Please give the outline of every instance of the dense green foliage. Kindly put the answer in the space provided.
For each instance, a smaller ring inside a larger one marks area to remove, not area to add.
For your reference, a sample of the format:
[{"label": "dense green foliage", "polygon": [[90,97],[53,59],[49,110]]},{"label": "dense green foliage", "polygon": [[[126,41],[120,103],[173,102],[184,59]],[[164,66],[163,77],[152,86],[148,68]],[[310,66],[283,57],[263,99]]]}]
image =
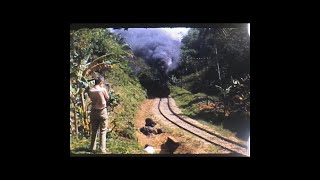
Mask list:
[{"label": "dense green foliage", "polygon": [[111,97],[108,103],[109,116],[109,127],[111,130],[108,134],[108,149],[112,154],[135,153],[143,153],[136,140],[134,132],[133,118],[140,103],[144,100],[146,95],[137,78],[129,66],[134,67],[138,64],[143,64],[143,60],[136,58],[132,61],[133,57],[131,50],[127,48],[127,45],[118,41],[119,37],[110,33],[108,30],[100,29],[78,29],[80,30],[70,32],[70,124],[70,143],[71,153],[78,154],[88,153],[90,132],[89,124],[90,120],[89,114],[90,106],[90,101],[85,90],[93,86],[93,81],[89,81],[96,76],[103,76],[111,86],[108,90]]},{"label": "dense green foliage", "polygon": [[[184,89],[188,92],[194,94],[191,96],[186,92],[184,97],[177,94],[177,87],[171,89],[172,96],[177,98],[178,102],[191,102],[189,98],[193,98],[192,102],[198,102],[200,93],[206,101],[203,102],[207,104],[210,102],[214,103],[215,107],[205,113],[198,108],[196,108],[196,104],[192,103],[180,106],[187,115],[202,119],[204,118],[208,122],[224,123],[222,121],[229,121],[231,118],[236,119],[240,116],[250,116],[250,39],[247,27],[243,26],[244,27],[230,28],[217,27],[213,28],[193,28],[189,30],[188,35],[182,39],[182,56],[180,66],[170,74],[170,83]],[[211,96],[220,98],[212,99]]]}]

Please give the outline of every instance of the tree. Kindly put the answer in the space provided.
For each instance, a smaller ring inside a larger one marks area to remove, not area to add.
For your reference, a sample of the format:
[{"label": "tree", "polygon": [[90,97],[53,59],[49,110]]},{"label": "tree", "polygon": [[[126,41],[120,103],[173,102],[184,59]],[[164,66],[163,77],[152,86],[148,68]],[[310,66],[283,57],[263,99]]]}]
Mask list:
[{"label": "tree", "polygon": [[[250,39],[248,32],[247,26],[246,24],[242,26],[229,27],[217,26],[210,28],[193,28],[189,30],[188,35],[182,39],[182,56],[179,69],[178,67],[172,74],[176,77],[182,79],[183,76],[188,77],[193,77],[194,80],[188,82],[192,84],[190,91],[195,92],[202,92],[213,95],[220,95],[220,100],[223,101],[225,112],[232,103],[232,97],[237,95],[243,99],[248,99],[247,97],[250,92],[250,85],[245,86],[241,83],[237,84],[232,84],[239,81],[250,74]],[[250,82],[250,78],[247,78],[246,84]]]}]

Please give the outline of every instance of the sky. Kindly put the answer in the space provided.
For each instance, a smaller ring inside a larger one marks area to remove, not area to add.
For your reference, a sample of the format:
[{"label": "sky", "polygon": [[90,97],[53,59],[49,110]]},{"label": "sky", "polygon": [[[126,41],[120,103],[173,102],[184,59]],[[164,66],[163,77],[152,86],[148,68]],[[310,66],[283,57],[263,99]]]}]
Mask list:
[{"label": "sky", "polygon": [[190,28],[161,28],[159,29],[166,31],[173,39],[180,40],[181,42],[182,37],[186,35],[187,35],[188,32]]},{"label": "sky", "polygon": [[[149,28],[152,29],[160,29],[168,33],[173,39],[181,41],[183,37],[183,36],[187,35],[188,32],[190,28],[186,28],[178,27],[176,28]],[[113,32],[112,28],[109,28],[110,31]]]},{"label": "sky", "polygon": [[[172,38],[179,40],[181,40],[183,36],[187,35],[187,31],[188,32],[190,28],[159,28],[169,33]],[[248,23],[248,33],[250,37],[250,23]]]},{"label": "sky", "polygon": [[[187,35],[187,34],[190,29],[191,28],[183,28],[180,27],[176,28],[158,28],[165,31],[174,39],[178,40],[182,41],[180,40],[184,37],[183,36]],[[248,33],[250,36],[250,23],[248,23]]]}]

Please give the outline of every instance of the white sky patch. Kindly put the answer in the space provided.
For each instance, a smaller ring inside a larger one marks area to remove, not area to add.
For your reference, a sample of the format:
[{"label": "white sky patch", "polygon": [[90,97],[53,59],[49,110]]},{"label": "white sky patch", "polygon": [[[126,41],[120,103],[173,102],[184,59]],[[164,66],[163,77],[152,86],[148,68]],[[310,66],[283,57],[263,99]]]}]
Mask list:
[{"label": "white sky patch", "polygon": [[172,63],[172,59],[170,57],[168,60],[168,63],[167,63],[169,67]]},{"label": "white sky patch", "polygon": [[113,28],[107,28],[112,34],[114,32]]},{"label": "white sky patch", "polygon": [[250,23],[248,23],[248,33],[250,37]]},{"label": "white sky patch", "polygon": [[160,28],[160,29],[165,31],[174,39],[181,41],[181,40],[183,37],[183,36],[187,35],[188,32],[190,28]]}]

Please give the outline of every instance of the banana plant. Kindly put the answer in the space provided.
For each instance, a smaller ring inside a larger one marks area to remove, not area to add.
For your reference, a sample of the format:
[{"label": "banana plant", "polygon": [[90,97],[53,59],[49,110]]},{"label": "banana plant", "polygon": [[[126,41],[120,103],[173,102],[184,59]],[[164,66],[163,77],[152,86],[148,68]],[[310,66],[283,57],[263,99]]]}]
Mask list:
[{"label": "banana plant", "polygon": [[[88,110],[89,102],[86,97],[85,93],[92,84],[88,81],[94,77],[96,72],[103,74],[113,68],[114,64],[118,63],[133,53],[122,50],[128,48],[127,45],[120,45],[109,38],[110,34],[106,33],[105,30],[99,29],[81,29],[79,30],[70,32],[70,108],[73,107],[74,119],[73,123],[76,131],[76,136],[78,133],[78,126],[82,123],[85,130],[89,131],[89,125]],[[118,103],[119,99],[118,95],[112,95],[110,99],[111,106],[114,107]]]},{"label": "banana plant", "polygon": [[[222,88],[221,86],[215,85],[220,91],[220,96],[223,101],[225,114],[227,109],[230,109],[230,111],[250,111],[250,75],[247,75],[243,78],[235,79],[231,77],[231,81],[224,84],[227,88]],[[235,101],[235,97],[236,98],[238,102]]]}]

